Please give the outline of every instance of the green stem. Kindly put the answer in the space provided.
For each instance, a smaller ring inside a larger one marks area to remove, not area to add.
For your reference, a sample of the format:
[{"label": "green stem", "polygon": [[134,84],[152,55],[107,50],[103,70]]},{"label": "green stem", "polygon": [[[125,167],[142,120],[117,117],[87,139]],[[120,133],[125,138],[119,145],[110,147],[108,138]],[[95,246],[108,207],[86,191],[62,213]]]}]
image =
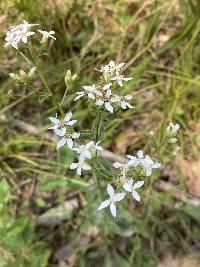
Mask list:
[{"label": "green stem", "polygon": [[61,103],[62,105],[64,101],[68,90],[68,86],[66,84],[66,89],[63,96]]},{"label": "green stem", "polygon": [[36,62],[35,61],[30,52],[29,50],[29,55],[31,59],[31,61],[26,57],[23,52],[20,52],[20,55],[30,64],[31,62],[32,61],[36,68],[38,74],[45,87],[49,94],[52,98],[52,100],[54,104],[59,110],[62,116],[64,116],[65,115],[63,110],[61,106],[57,100],[55,98],[51,90],[48,85],[42,72],[40,68]]},{"label": "green stem", "polygon": [[97,125],[96,138],[96,142],[100,141],[99,140],[101,128],[102,118],[102,113],[100,113],[98,118]]}]

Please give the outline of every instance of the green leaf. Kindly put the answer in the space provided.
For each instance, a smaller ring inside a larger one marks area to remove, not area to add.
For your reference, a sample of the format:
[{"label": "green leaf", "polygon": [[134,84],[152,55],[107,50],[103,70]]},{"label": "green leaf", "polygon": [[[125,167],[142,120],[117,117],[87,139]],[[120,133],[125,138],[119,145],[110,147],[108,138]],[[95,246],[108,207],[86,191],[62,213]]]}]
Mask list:
[{"label": "green leaf", "polygon": [[75,152],[67,147],[68,146],[64,146],[58,150],[58,162],[62,163],[62,164],[66,165],[66,168],[68,168],[70,164],[74,161],[75,157]]},{"label": "green leaf", "polygon": [[39,103],[42,103],[52,95],[48,92],[39,92]]},{"label": "green leaf", "polygon": [[53,179],[49,179],[49,180],[42,183],[38,186],[40,190],[46,191],[50,191],[54,190],[58,188],[65,188],[80,189],[84,189],[88,187],[89,185],[89,184],[80,179],[76,179],[64,176],[59,176]]},{"label": "green leaf", "polygon": [[183,206],[179,209],[181,210],[186,214],[190,216],[192,218],[198,221],[199,223],[200,219],[200,207],[191,205],[189,204],[187,204]]},{"label": "green leaf", "polygon": [[9,185],[8,184],[6,180],[4,179],[0,181],[0,203],[5,203],[9,201],[10,197]]}]

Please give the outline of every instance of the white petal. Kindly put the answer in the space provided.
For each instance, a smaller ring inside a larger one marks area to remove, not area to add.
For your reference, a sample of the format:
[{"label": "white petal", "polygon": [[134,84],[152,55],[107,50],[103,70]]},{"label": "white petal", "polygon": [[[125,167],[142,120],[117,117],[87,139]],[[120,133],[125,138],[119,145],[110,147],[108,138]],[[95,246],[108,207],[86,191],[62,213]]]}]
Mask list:
[{"label": "white petal", "polygon": [[67,146],[71,149],[73,146],[73,140],[70,138],[69,138],[65,141],[67,141]]},{"label": "white petal", "polygon": [[85,90],[89,92],[94,92],[95,88],[96,87],[90,86],[82,86],[84,89]]},{"label": "white petal", "polygon": [[152,174],[152,170],[153,169],[149,168],[147,169],[146,170],[146,176],[150,176]]},{"label": "white petal", "polygon": [[128,166],[134,166],[135,167],[139,165],[140,161],[139,159],[133,156],[131,156],[127,155],[127,157],[131,160],[128,162]]},{"label": "white petal", "polygon": [[91,166],[89,166],[89,165],[84,163],[82,166],[82,169],[85,170],[91,170]]},{"label": "white petal", "polygon": [[133,198],[134,198],[138,201],[140,201],[140,197],[138,193],[137,192],[133,190],[132,193]]},{"label": "white petal", "polygon": [[140,149],[137,153],[138,158],[142,159],[144,156],[144,152],[141,150]]},{"label": "white petal", "polygon": [[110,205],[110,210],[113,217],[116,217],[116,207],[112,202]]},{"label": "white petal", "polygon": [[126,95],[124,98],[127,100],[131,100],[132,98],[132,96],[130,95]]},{"label": "white petal", "polygon": [[81,167],[78,167],[77,170],[77,174],[80,175],[81,175]]},{"label": "white petal", "polygon": [[110,88],[112,84],[113,83],[107,83],[109,84],[105,84],[103,88],[103,90],[106,90]]},{"label": "white petal", "polygon": [[151,160],[150,156],[146,155],[144,159],[144,161],[148,163],[149,164],[153,164],[154,163],[152,159]]},{"label": "white petal", "polygon": [[70,120],[72,121],[68,121],[67,124],[68,125],[70,126],[76,123],[78,121],[76,120]]},{"label": "white petal", "polygon": [[85,95],[85,93],[83,92],[79,92],[75,94],[77,94],[77,95],[74,100],[75,101],[79,99]]},{"label": "white petal", "polygon": [[100,207],[99,205],[98,210],[104,209],[105,208],[110,205],[110,200],[106,200],[102,202],[101,201]]},{"label": "white petal", "polygon": [[130,184],[126,182],[123,184],[124,191],[125,190],[128,192],[132,192],[132,188]]},{"label": "white petal", "polygon": [[72,134],[72,138],[75,139],[80,137],[80,133],[76,132],[75,132]]},{"label": "white petal", "polygon": [[113,113],[113,108],[109,102],[105,102],[105,106],[106,110],[110,112],[111,113]]},{"label": "white petal", "polygon": [[87,158],[91,158],[91,154],[90,151],[86,150],[82,153],[83,155],[83,156]]},{"label": "white petal", "polygon": [[22,37],[22,42],[25,44],[27,44],[27,37],[25,36]]},{"label": "white petal", "polygon": [[100,99],[99,99],[95,102],[97,103],[95,104],[100,106],[104,104],[104,101]]},{"label": "white petal", "polygon": [[125,64],[126,63],[121,63],[117,65],[117,69],[118,69],[122,68]]},{"label": "white petal", "polygon": [[60,122],[60,120],[54,117],[49,117],[49,119],[52,123],[57,124],[61,123]]},{"label": "white petal", "polygon": [[121,80],[117,80],[118,85],[121,87],[123,87],[123,84]]},{"label": "white petal", "polygon": [[90,141],[86,143],[85,148],[87,149],[91,148],[94,144],[94,141]]},{"label": "white petal", "polygon": [[114,194],[114,190],[112,186],[111,186],[109,182],[107,186],[107,191],[109,196],[113,196]]},{"label": "white petal", "polygon": [[136,189],[142,187],[144,183],[144,181],[138,181],[133,185],[133,189]]},{"label": "white petal", "polygon": [[122,99],[120,97],[116,95],[117,96],[115,96],[111,98],[111,102],[118,102]]},{"label": "white petal", "polygon": [[161,163],[157,162],[156,162],[152,164],[152,168],[160,168],[161,167]]},{"label": "white petal", "polygon": [[130,108],[134,108],[132,105],[127,102],[126,103],[127,107]]},{"label": "white petal", "polygon": [[126,194],[127,193],[116,193],[114,197],[115,201],[119,201],[123,200]]},{"label": "white petal", "polygon": [[69,121],[72,116],[72,112],[71,111],[65,115],[64,121],[67,122]]},{"label": "white petal", "polygon": [[121,168],[122,167],[122,163],[118,162],[114,162],[116,163],[113,163],[114,168]]},{"label": "white petal", "polygon": [[110,97],[112,94],[110,89],[108,89],[106,93],[106,97]]},{"label": "white petal", "polygon": [[63,137],[57,144],[57,149],[58,149],[64,145],[65,145],[66,141],[65,137]]},{"label": "white petal", "polygon": [[94,100],[95,98],[95,97],[92,93],[88,93],[88,97]]},{"label": "white petal", "polygon": [[78,163],[74,163],[70,164],[70,169],[76,169],[78,167]]},{"label": "white petal", "polygon": [[126,109],[127,107],[126,102],[122,101],[121,101],[120,105],[122,109]]},{"label": "white petal", "polygon": [[66,132],[66,128],[62,128],[61,130],[59,129],[54,129],[55,134],[59,136],[64,136]]}]

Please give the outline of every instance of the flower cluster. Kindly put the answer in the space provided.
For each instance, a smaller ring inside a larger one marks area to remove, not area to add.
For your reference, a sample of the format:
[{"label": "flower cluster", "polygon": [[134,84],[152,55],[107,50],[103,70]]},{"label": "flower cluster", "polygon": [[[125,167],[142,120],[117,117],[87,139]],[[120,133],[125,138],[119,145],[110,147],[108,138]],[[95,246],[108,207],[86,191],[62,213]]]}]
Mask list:
[{"label": "flower cluster", "polygon": [[158,162],[154,162],[148,155],[144,155],[144,152],[140,149],[135,156],[131,155],[127,155],[127,160],[124,161],[126,162],[120,163],[122,162],[117,162],[113,163],[113,167],[117,169],[120,169],[120,173],[119,175],[121,183],[123,188],[126,192],[116,193],[115,195],[113,187],[109,184],[108,183],[107,189],[108,195],[109,193],[110,198],[102,202],[99,207],[98,210],[100,210],[106,207],[110,206],[110,210],[112,215],[115,217],[116,215],[116,209],[115,202],[117,202],[123,200],[127,192],[131,193],[133,198],[138,201],[140,201],[140,197],[136,190],[137,189],[143,186],[144,182],[144,181],[141,180],[134,183],[132,179],[129,177],[130,173],[130,170],[136,168],[137,166],[141,166],[144,170],[144,172],[146,176],[150,176],[152,173],[152,169],[160,168],[161,164]]},{"label": "flower cluster", "polygon": [[28,73],[24,72],[26,71],[20,70],[19,75],[12,73],[9,74],[9,75],[11,78],[19,83],[27,85],[28,84],[33,80],[36,70],[36,67],[32,67]]},{"label": "flower cluster", "polygon": [[[26,20],[22,20],[24,21],[20,24],[16,26],[11,26],[9,30],[7,31],[5,40],[6,42],[4,46],[5,47],[11,46],[16,49],[18,49],[18,45],[19,45],[21,41],[22,43],[27,44],[28,40],[29,37],[35,34],[35,32],[30,29],[34,26],[40,25],[38,24],[29,24]],[[52,31],[48,32],[46,31],[38,30],[43,36],[43,41],[46,40],[51,37],[51,38],[56,39],[53,35],[56,32]]]},{"label": "flower cluster", "polygon": [[168,133],[169,141],[169,142],[173,144],[177,142],[177,140],[176,136],[178,129],[179,131],[180,125],[178,123],[174,125],[173,123],[169,123],[169,124],[166,129],[167,135]]},{"label": "flower cluster", "polygon": [[133,108],[133,107],[128,101],[132,100],[132,96],[131,95],[121,96],[114,94],[110,88],[114,86],[113,81],[116,81],[119,86],[122,87],[123,85],[122,81],[127,81],[133,79],[131,78],[124,78],[124,76],[120,74],[120,73],[122,66],[126,63],[122,63],[117,65],[114,61],[110,61],[108,65],[102,66],[100,70],[97,71],[104,73],[103,74],[103,76],[105,80],[105,83],[95,86],[97,85],[87,86],[83,86],[81,87],[85,90],[84,91],[80,91],[75,94],[77,95],[74,100],[75,101],[79,99],[84,96],[86,96],[90,99],[94,101],[95,101],[95,105],[100,106],[104,106],[107,111],[111,113],[114,111],[113,106],[114,103],[119,104],[119,105],[122,109]]},{"label": "flower cluster", "polygon": [[54,130],[54,132],[57,136],[61,137],[57,144],[57,150],[61,147],[66,144],[69,148],[76,152],[79,155],[77,163],[73,163],[70,165],[70,169],[76,169],[79,176],[82,172],[82,168],[84,170],[90,170],[91,168],[86,162],[87,159],[91,159],[93,154],[97,153],[95,152],[103,149],[102,148],[99,144],[99,140],[95,145],[95,141],[90,141],[84,145],[82,145],[74,147],[74,139],[76,139],[80,137],[80,133],[74,131],[73,127],[77,120],[71,120],[72,116],[72,112],[70,110],[70,112],[66,114],[63,120],[59,120],[56,115],[56,117],[49,117],[49,120],[54,124],[48,129]]}]

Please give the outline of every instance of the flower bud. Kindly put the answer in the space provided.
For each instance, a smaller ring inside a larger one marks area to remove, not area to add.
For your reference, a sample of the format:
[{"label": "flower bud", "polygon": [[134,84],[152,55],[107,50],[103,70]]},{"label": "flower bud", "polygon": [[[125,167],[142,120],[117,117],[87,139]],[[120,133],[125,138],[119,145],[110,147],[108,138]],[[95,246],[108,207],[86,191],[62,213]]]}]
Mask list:
[{"label": "flower bud", "polygon": [[169,141],[169,143],[174,144],[177,142],[177,138],[170,138]]}]

